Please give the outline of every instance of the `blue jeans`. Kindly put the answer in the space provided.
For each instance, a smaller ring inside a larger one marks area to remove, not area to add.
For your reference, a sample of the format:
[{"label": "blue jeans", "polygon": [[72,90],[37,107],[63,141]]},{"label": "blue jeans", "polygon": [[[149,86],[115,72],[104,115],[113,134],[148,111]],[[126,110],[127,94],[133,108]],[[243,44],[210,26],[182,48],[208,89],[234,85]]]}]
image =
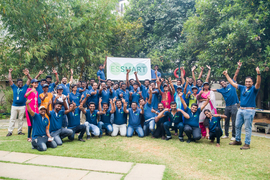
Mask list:
[{"label": "blue jeans", "polygon": [[129,125],[127,129],[127,137],[132,137],[135,129],[136,133],[137,131],[138,136],[142,138],[143,136],[144,138],[144,133],[142,128],[141,125],[137,126],[131,126]]},{"label": "blue jeans", "polygon": [[101,122],[103,121],[99,121],[98,124],[98,126],[100,130],[100,134],[104,134],[103,133],[102,129],[105,129],[107,134],[110,135],[112,135],[110,134],[114,131],[113,130],[112,124],[106,123]]},{"label": "blue jeans", "polygon": [[89,135],[90,135],[90,131],[91,133],[91,134],[95,136],[99,136],[100,134],[100,130],[98,126],[93,124],[90,124],[90,123],[86,121],[85,123],[86,129],[86,134]]},{"label": "blue jeans", "polygon": [[183,122],[178,122],[180,123],[175,123],[175,126],[178,130],[179,128],[179,139],[183,139],[183,136],[184,126]]},{"label": "blue jeans", "polygon": [[242,125],[245,124],[245,130],[246,134],[245,139],[245,144],[250,145],[252,129],[252,124],[255,114],[255,110],[251,109],[242,109],[240,108],[237,113],[236,120],[236,125],[235,123],[236,129],[236,141],[241,141],[241,135]]},{"label": "blue jeans", "polygon": [[63,138],[70,136],[73,134],[73,130],[65,128],[61,128],[61,129],[56,130],[58,131],[52,132],[50,134],[53,138],[54,136],[54,140],[57,144],[58,145],[62,145],[63,142],[62,141]]},{"label": "blue jeans", "polygon": [[167,121],[163,123],[164,128],[167,135],[167,138],[170,138],[171,136],[171,132],[169,130],[170,126],[171,128],[172,123],[169,121]]},{"label": "blue jeans", "polygon": [[155,129],[155,120],[153,119],[145,122],[144,123],[143,129],[144,131],[144,135],[147,136],[149,135],[149,131],[150,129],[151,133],[153,133]]}]

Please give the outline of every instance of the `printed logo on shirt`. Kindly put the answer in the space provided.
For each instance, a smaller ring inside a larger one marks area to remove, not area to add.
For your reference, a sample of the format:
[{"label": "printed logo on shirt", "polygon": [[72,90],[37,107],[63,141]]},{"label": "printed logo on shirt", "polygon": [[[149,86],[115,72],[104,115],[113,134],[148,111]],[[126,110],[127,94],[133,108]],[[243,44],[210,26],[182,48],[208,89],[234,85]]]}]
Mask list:
[{"label": "printed logo on shirt", "polygon": [[75,114],[75,116],[78,116],[78,114]]},{"label": "printed logo on shirt", "polygon": [[58,116],[61,117],[61,115]]},{"label": "printed logo on shirt", "polygon": [[194,117],[197,117],[197,115],[194,115]]},{"label": "printed logo on shirt", "polygon": [[137,116],[139,114],[134,114]]},{"label": "printed logo on shirt", "polygon": [[227,90],[230,91],[232,89],[230,88]]}]

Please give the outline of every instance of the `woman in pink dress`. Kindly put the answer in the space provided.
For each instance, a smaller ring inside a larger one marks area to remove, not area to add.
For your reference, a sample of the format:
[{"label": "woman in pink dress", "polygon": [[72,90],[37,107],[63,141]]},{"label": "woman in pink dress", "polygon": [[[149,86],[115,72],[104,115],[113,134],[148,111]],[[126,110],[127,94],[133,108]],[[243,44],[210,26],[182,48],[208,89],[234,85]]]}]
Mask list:
[{"label": "woman in pink dress", "polygon": [[[217,114],[216,107],[215,99],[215,95],[213,91],[210,90],[210,87],[208,82],[205,82],[203,85],[203,91],[202,89],[198,95],[197,94],[197,99],[199,107],[201,107],[204,102],[205,101],[206,101],[208,96],[210,97],[210,101],[209,102],[205,107],[204,109],[208,109],[210,110],[212,114]],[[206,117],[204,113],[205,112],[201,112],[199,119],[199,125],[201,129],[202,137],[203,138],[205,138],[206,134],[206,129],[203,124],[203,122]]]},{"label": "woman in pink dress", "polygon": [[[28,88],[26,92],[25,97],[26,98],[29,100],[32,99],[32,100],[29,104],[30,108],[36,113],[39,114],[38,105],[38,91],[37,93],[36,89],[38,86],[38,80],[36,79],[32,79],[31,82],[31,87],[33,88]],[[26,116],[28,127],[28,137],[27,141],[31,142],[32,140],[31,136],[32,126],[32,117],[28,112],[26,107]]]}]

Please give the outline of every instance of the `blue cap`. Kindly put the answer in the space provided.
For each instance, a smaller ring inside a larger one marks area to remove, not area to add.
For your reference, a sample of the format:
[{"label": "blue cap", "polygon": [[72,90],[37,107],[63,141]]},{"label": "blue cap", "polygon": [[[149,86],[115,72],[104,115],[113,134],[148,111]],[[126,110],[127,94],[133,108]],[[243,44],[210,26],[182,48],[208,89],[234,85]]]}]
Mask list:
[{"label": "blue cap", "polygon": [[42,87],[42,88],[46,87],[50,87],[49,86],[48,84],[44,84]]},{"label": "blue cap", "polygon": [[60,84],[57,88],[57,90],[63,89],[63,86],[61,85]]},{"label": "blue cap", "polygon": [[192,86],[191,90],[192,89],[199,89],[195,86]]},{"label": "blue cap", "polygon": [[36,79],[32,79],[31,82],[32,83],[38,82],[38,80]]},{"label": "blue cap", "polygon": [[177,86],[177,89],[183,89],[182,86]]},{"label": "blue cap", "polygon": [[208,82],[204,82],[203,85],[204,86],[206,84],[210,85],[209,84]]}]

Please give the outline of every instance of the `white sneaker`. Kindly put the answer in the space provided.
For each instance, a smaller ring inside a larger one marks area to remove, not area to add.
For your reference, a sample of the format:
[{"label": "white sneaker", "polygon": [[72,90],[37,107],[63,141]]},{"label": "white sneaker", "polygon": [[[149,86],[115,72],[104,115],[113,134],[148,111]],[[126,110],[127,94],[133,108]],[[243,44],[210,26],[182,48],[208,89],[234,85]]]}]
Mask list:
[{"label": "white sneaker", "polygon": [[233,138],[232,136],[231,141],[235,141],[236,140],[234,136]]},{"label": "white sneaker", "polygon": [[229,138],[229,137],[225,135],[226,136],[220,137],[223,139]]}]

